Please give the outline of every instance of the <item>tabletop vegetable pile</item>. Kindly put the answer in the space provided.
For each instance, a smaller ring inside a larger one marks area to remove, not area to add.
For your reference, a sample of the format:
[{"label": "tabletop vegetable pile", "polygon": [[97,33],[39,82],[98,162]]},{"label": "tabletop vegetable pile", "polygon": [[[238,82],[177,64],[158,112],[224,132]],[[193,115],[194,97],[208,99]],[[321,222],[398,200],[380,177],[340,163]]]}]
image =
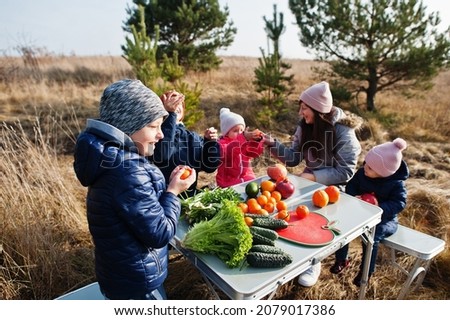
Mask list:
[{"label": "tabletop vegetable pile", "polygon": [[[182,242],[183,247],[197,252],[216,255],[220,259],[230,268],[243,267],[247,265],[260,268],[272,268],[283,267],[292,262],[292,257],[281,249],[276,247],[275,242],[279,235],[273,230],[288,227],[287,222],[274,216],[244,213],[239,205],[243,200],[240,195],[232,188],[217,188],[212,190],[208,189],[190,198],[182,199],[182,216],[190,226]],[[250,227],[248,223],[249,218],[252,222]]]}]

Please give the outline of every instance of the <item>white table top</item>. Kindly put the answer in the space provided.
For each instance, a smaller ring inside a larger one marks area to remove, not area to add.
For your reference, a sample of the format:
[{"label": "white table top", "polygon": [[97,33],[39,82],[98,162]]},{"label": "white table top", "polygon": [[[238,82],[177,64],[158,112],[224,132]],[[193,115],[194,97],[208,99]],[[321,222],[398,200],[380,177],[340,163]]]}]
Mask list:
[{"label": "white table top", "polygon": [[[296,190],[292,197],[286,200],[289,210],[295,210],[296,205],[303,204],[308,206],[310,210],[322,214],[331,221],[338,220],[336,227],[340,229],[341,233],[335,237],[333,242],[327,245],[318,247],[306,246],[282,239],[276,240],[276,245],[293,256],[293,262],[283,268],[260,268],[246,267],[241,270],[238,268],[230,269],[219,259],[212,255],[200,254],[183,249],[181,243],[188,229],[186,221],[180,221],[173,244],[180,251],[205,275],[226,294],[232,299],[259,299],[269,294],[282,284],[292,279],[307,269],[312,265],[335,252],[336,250],[376,225],[381,219],[382,209],[378,207],[357,199],[346,194],[342,193],[338,202],[319,209],[313,206],[311,199],[314,190],[325,188],[325,186],[293,175],[289,175],[290,181],[295,184]],[[240,193],[245,194],[245,187],[248,182],[233,187]],[[267,175],[254,180],[259,182],[264,179],[268,179]]]}]

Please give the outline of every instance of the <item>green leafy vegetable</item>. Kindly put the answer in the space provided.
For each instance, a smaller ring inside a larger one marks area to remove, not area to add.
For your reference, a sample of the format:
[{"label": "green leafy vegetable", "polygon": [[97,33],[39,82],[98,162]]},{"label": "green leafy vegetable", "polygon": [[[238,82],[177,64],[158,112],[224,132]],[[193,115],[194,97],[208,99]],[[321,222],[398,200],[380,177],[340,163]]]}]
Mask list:
[{"label": "green leafy vegetable", "polygon": [[252,246],[252,236],[248,227],[245,223],[241,212],[234,202],[229,200],[224,200],[223,204],[215,216],[209,220],[204,220],[195,224],[188,230],[182,243],[185,248],[202,253],[213,254],[226,263],[228,267],[233,268],[238,267],[240,263],[244,260],[247,253]]},{"label": "green leafy vegetable", "polygon": [[205,189],[204,191],[199,193],[194,196],[181,200],[182,214],[189,224],[192,225],[200,221],[209,220],[216,215],[216,214],[222,206],[224,200],[230,200],[236,204],[243,200],[237,191],[230,187],[226,188]]}]

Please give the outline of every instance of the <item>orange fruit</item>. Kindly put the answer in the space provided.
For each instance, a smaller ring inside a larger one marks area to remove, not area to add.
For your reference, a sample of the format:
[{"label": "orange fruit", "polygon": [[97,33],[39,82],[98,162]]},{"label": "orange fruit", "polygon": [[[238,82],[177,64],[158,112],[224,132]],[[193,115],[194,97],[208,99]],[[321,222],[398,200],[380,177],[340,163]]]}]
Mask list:
[{"label": "orange fruit", "polygon": [[276,185],[273,181],[267,180],[261,182],[260,187],[262,192],[267,191],[271,192],[275,190]]},{"label": "orange fruit", "polygon": [[279,202],[282,198],[282,196],[280,192],[276,190],[271,192],[271,196],[276,199],[276,202]]},{"label": "orange fruit", "polygon": [[287,210],[287,204],[283,201],[279,201],[278,203],[277,201],[276,207],[278,211]]},{"label": "orange fruit", "polygon": [[309,213],[309,208],[305,205],[298,205],[296,209],[296,213],[299,218],[302,219],[306,217]]},{"label": "orange fruit", "polygon": [[264,195],[259,195],[257,198],[257,202],[262,206],[263,206],[268,202],[268,198]]},{"label": "orange fruit", "polygon": [[247,226],[249,226],[249,227],[253,225],[253,219],[250,217],[244,217],[244,220]]},{"label": "orange fruit", "polygon": [[338,201],[340,197],[340,192],[339,188],[333,185],[332,185],[325,187],[325,192],[328,194],[330,203],[334,203]]},{"label": "orange fruit", "polygon": [[262,208],[259,212],[258,214],[265,216],[268,216],[269,214],[269,213],[266,209]]},{"label": "orange fruit", "polygon": [[248,213],[248,205],[245,203],[240,203],[239,202],[238,207],[241,209],[242,213]]},{"label": "orange fruit", "polygon": [[274,207],[276,205],[278,201],[274,198],[273,197],[269,197],[268,200],[268,204],[269,202],[274,204]]},{"label": "orange fruit", "polygon": [[321,208],[326,206],[329,202],[329,197],[327,193],[322,189],[323,190],[317,190],[313,193],[312,200],[313,204],[317,207]]},{"label": "orange fruit", "polygon": [[261,206],[257,201],[255,198],[251,198],[247,200],[248,210],[248,212],[253,213],[259,213],[260,209],[261,211]]},{"label": "orange fruit", "polygon": [[183,172],[180,177],[181,180],[184,180],[190,176],[192,172],[192,169],[190,168],[185,168]]},{"label": "orange fruit", "polygon": [[279,219],[286,220],[284,221],[289,221],[290,219],[290,213],[286,210],[282,210],[278,212],[277,217]]},{"label": "orange fruit", "polygon": [[270,192],[266,190],[267,191],[264,191],[260,194],[264,195],[269,199],[271,196],[271,192]]},{"label": "orange fruit", "polygon": [[275,209],[275,204],[271,202],[267,202],[263,207],[263,209],[267,211],[269,213],[273,213]]}]

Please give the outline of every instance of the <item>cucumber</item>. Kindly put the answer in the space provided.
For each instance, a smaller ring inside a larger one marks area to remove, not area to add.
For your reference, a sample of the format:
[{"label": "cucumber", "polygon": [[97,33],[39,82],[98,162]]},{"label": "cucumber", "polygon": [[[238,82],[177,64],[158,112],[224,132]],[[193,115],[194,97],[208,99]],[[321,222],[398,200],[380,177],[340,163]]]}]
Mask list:
[{"label": "cucumber", "polygon": [[257,217],[253,218],[253,226],[255,226],[274,230],[287,228],[288,224],[285,220],[272,218],[266,218]]},{"label": "cucumber", "polygon": [[275,246],[263,245],[254,245],[250,248],[249,252],[259,252],[266,253],[283,254],[285,253],[283,249],[280,248]]},{"label": "cucumber", "polygon": [[271,229],[259,227],[257,226],[251,226],[250,229],[252,231],[268,238],[274,240],[278,239],[278,233],[275,231]]},{"label": "cucumber", "polygon": [[258,214],[256,213],[245,213],[245,217],[255,218],[268,219],[274,219],[271,216]]},{"label": "cucumber", "polygon": [[251,229],[250,230],[253,240],[252,244],[255,245],[260,244],[272,246],[275,246],[275,241],[271,239],[257,233]]},{"label": "cucumber", "polygon": [[249,252],[247,255],[246,260],[250,266],[258,268],[278,268],[283,267],[293,262],[292,256],[286,253],[280,254],[271,253],[255,252]]}]

